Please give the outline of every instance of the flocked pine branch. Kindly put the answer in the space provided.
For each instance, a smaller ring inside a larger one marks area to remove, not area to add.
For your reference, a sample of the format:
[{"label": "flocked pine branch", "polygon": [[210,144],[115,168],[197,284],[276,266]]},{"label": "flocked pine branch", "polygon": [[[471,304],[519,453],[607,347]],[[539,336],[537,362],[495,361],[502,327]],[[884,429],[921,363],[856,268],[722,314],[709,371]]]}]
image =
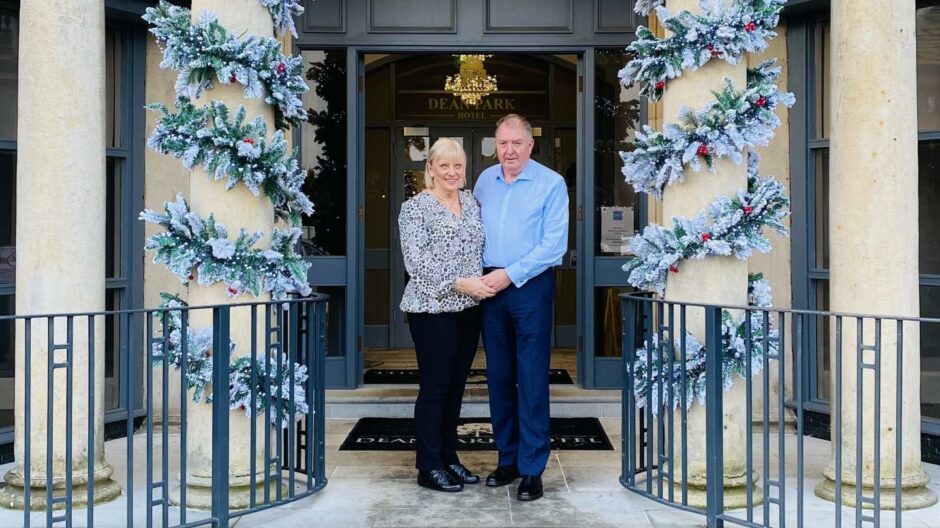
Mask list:
[{"label": "flocked pine branch", "polygon": [[313,213],[313,205],[301,189],[308,172],[299,167],[295,150],[291,151],[283,131],[277,129],[268,142],[266,125],[260,116],[246,123],[246,111],[241,105],[231,117],[228,107],[220,101],[213,101],[202,107],[196,107],[185,97],[176,102],[177,112],[173,113],[163,104],[148,105],[149,109],[161,112],[162,116],[147,142],[155,151],[179,158],[188,170],[200,165],[217,180],[226,179],[226,189],[230,189],[241,181],[255,196],[262,192],[272,201],[276,216],[298,226],[302,216]]},{"label": "flocked pine branch", "polygon": [[264,235],[260,232],[250,233],[244,229],[240,230],[234,242],[229,240],[225,226],[216,223],[212,213],[206,220],[191,211],[180,193],[175,202],[164,202],[165,215],[149,209],[141,213],[140,219],[164,226],[165,231],[150,236],[144,249],[155,252],[154,262],[163,264],[185,284],[196,278],[199,285],[209,285],[219,282],[226,284],[228,296],[236,296],[247,291],[258,297],[264,292],[270,293],[275,300],[283,300],[290,291],[305,295],[312,292],[305,275],[310,264],[303,261],[294,248],[302,231],[297,227],[273,230],[269,249],[260,249],[253,247]]},{"label": "flocked pine branch", "polygon": [[282,55],[281,44],[277,39],[250,35],[240,39],[227,32],[210,12],[203,12],[196,24],[192,24],[190,10],[161,1],[157,6],[148,8],[143,18],[153,25],[151,32],[163,46],[163,59],[161,67],[180,71],[176,85],[177,96],[195,99],[216,82],[223,84],[242,84],[245,98],[254,99],[264,97],[265,102],[275,107],[277,126],[298,125],[307,117],[300,95],[309,89],[302,75],[302,60],[300,56]]}]

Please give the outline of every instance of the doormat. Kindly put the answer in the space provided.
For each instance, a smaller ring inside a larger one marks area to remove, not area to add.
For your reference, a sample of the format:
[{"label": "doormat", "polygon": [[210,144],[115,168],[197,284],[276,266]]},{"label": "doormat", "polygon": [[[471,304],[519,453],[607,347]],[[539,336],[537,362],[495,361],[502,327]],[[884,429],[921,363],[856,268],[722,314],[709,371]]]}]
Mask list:
[{"label": "doormat", "polygon": [[[339,449],[349,451],[415,451],[414,419],[410,418],[387,418],[367,417],[359,419]],[[551,450],[614,450],[598,419],[590,416],[580,418],[551,418]],[[458,427],[458,451],[496,451],[493,437],[491,422],[489,418],[461,418]]]},{"label": "doormat", "polygon": [[[367,369],[364,373],[364,383],[369,384],[419,384],[418,369]],[[573,380],[566,369],[549,369],[549,384],[573,384]],[[469,384],[487,384],[487,376],[486,369],[471,369],[467,382]]]}]

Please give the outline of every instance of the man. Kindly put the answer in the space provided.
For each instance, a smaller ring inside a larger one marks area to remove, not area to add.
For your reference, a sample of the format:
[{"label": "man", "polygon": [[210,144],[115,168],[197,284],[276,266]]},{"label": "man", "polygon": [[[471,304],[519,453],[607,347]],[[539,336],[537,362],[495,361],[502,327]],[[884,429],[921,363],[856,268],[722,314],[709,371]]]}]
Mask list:
[{"label": "man", "polygon": [[522,501],[535,500],[543,496],[541,477],[550,453],[549,378],[551,332],[553,324],[554,266],[560,265],[567,246],[568,220],[568,194],[563,177],[530,158],[534,144],[531,124],[521,115],[511,114],[498,120],[495,136],[498,164],[482,171],[473,192],[480,204],[486,239],[483,253],[484,283],[499,293],[483,302],[482,331],[487,360],[489,399],[495,442],[499,452],[498,468],[486,478],[486,485],[491,487],[507,485],[522,476],[516,497]]}]

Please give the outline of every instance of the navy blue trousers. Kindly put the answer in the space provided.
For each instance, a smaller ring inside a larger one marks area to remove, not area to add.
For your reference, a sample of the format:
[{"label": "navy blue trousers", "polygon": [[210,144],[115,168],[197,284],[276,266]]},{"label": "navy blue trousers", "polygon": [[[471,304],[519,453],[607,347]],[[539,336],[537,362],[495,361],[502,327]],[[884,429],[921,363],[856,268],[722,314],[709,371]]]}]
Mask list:
[{"label": "navy blue trousers", "polygon": [[442,469],[449,465],[459,463],[457,452],[458,442],[457,429],[466,381],[477,349],[480,332],[480,308],[472,307],[456,313],[408,313],[408,320],[415,347],[419,373],[419,390],[414,409],[416,436],[416,468],[420,470]]},{"label": "navy blue trousers", "polygon": [[554,270],[550,269],[524,283],[521,288],[511,285],[493,297],[483,302],[482,333],[487,361],[489,400],[495,441],[499,454],[498,465],[503,466],[516,466],[522,475],[542,475],[550,453],[549,374],[551,352],[550,341],[553,322]]}]

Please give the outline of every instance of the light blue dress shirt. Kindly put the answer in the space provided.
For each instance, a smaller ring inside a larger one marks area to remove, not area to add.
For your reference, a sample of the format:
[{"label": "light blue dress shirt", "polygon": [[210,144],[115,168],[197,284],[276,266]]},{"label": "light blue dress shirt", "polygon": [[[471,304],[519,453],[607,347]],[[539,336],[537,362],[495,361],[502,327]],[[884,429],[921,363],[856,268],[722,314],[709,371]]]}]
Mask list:
[{"label": "light blue dress shirt", "polygon": [[521,287],[529,280],[552,266],[560,265],[567,248],[569,215],[567,187],[562,176],[534,160],[529,160],[523,170],[510,185],[505,182],[500,164],[492,166],[481,172],[474,189],[474,195],[480,204],[485,234],[483,261],[485,267],[504,268],[515,287]]}]

